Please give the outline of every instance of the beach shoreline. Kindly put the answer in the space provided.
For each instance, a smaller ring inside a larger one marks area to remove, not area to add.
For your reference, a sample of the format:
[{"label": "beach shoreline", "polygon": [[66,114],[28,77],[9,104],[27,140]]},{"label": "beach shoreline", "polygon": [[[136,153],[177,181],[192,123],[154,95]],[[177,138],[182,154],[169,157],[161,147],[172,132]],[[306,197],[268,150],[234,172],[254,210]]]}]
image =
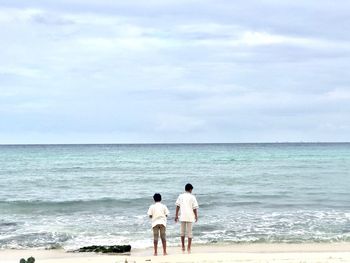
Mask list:
[{"label": "beach shoreline", "polygon": [[0,255],[1,263],[12,263],[19,262],[20,258],[27,258],[31,256],[35,257],[37,263],[74,263],[96,262],[103,263],[130,262],[238,262],[334,262],[350,262],[350,243],[320,243],[298,244],[252,244],[214,245],[194,245],[191,254],[183,253],[179,247],[169,247],[167,256],[160,255],[156,257],[152,255],[153,248],[141,249],[133,249],[130,254],[116,255],[109,255],[90,253],[79,253],[67,252],[62,249],[44,250],[24,250],[12,249],[0,250]]}]

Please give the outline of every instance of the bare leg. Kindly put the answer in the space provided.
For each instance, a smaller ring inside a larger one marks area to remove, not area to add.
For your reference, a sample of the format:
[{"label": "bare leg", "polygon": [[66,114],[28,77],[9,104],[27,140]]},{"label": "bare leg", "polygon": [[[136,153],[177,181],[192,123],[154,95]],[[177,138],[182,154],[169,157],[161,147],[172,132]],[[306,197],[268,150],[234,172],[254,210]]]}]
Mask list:
[{"label": "bare leg", "polygon": [[162,239],[163,253],[163,255],[167,255],[166,248],[166,239]]},{"label": "bare leg", "polygon": [[182,250],[183,251],[185,251],[185,236],[181,236]]},{"label": "bare leg", "polygon": [[192,238],[188,238],[188,247],[187,250],[189,254],[191,252],[191,248]]},{"label": "bare leg", "polygon": [[154,256],[157,256],[157,250],[158,240],[154,240]]}]

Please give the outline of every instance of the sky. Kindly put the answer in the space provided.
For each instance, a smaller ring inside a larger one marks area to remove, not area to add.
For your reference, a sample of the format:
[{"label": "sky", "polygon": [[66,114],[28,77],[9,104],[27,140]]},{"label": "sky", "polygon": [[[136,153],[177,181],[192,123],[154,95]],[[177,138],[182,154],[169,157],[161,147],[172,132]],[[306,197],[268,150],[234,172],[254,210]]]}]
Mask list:
[{"label": "sky", "polygon": [[0,144],[45,143],[184,143],[239,142],[335,142],[350,141],[350,2],[345,0],[332,1],[316,0],[238,0],[234,1],[182,0],[133,0],[123,1],[101,0],[0,0]]}]

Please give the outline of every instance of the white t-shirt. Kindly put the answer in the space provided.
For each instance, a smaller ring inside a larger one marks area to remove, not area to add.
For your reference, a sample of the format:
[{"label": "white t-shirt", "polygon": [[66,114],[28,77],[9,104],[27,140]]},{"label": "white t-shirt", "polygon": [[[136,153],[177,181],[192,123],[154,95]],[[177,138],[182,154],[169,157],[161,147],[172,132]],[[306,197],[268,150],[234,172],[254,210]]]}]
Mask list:
[{"label": "white t-shirt", "polygon": [[168,207],[160,202],[156,202],[156,203],[150,206],[147,214],[150,216],[152,216],[152,228],[157,225],[160,224],[166,226],[167,220],[167,216],[169,213]]},{"label": "white t-shirt", "polygon": [[195,196],[188,192],[186,192],[184,193],[179,195],[175,205],[180,207],[180,221],[183,222],[195,222],[195,216],[193,210],[198,208],[199,207]]}]

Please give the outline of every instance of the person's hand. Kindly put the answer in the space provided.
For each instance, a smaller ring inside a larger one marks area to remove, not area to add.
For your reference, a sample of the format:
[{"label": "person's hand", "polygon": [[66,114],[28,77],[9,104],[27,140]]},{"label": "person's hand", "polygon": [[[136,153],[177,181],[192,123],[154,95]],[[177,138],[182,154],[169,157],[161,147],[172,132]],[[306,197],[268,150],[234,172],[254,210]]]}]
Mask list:
[{"label": "person's hand", "polygon": [[175,222],[178,222],[178,216],[175,216]]}]

